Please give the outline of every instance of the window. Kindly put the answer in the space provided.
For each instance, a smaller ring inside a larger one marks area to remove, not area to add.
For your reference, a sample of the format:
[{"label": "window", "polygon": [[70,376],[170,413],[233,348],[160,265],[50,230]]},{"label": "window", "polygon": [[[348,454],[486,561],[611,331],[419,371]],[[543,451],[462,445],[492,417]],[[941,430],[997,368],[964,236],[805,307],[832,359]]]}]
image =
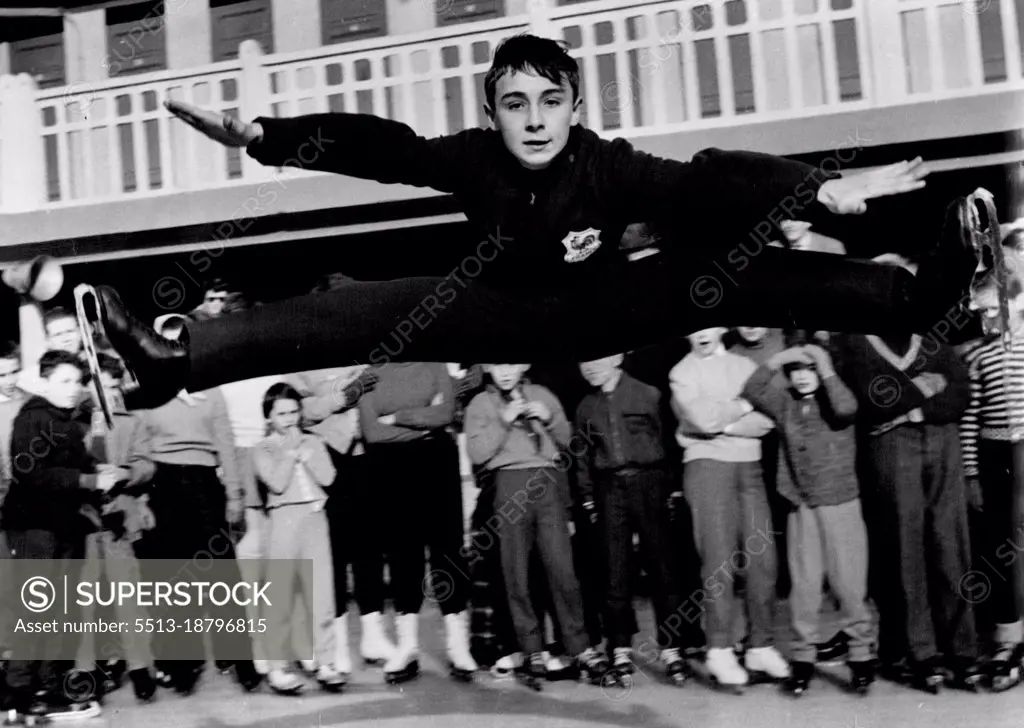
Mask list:
[{"label": "window", "polygon": [[15,75],[22,73],[27,73],[33,76],[40,88],[48,88],[65,84],[64,29],[64,22],[62,18],[15,18],[3,18],[0,24],[0,42],[8,42],[10,46],[11,73]]},{"label": "window", "polygon": [[504,0],[433,0],[438,26],[445,26],[500,17],[505,14]]},{"label": "window", "polygon": [[107,9],[106,14],[108,53],[108,75],[112,77],[163,70],[167,68],[165,15],[163,0],[150,1]]},{"label": "window", "polygon": [[324,46],[363,38],[385,36],[387,32],[386,0],[320,0],[322,40]]},{"label": "window", "polygon": [[213,61],[218,62],[237,58],[240,44],[247,39],[256,40],[264,54],[274,53],[271,0],[210,0],[212,27]]}]

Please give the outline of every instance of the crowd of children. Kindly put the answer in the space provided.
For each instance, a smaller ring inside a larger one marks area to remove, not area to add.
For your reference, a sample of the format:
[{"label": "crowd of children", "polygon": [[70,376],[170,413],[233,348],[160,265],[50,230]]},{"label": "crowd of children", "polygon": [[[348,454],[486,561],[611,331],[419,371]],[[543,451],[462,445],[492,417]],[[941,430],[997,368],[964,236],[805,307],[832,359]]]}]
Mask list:
[{"label": "crowd of children", "polygon": [[[204,392],[185,392],[157,409],[128,412],[119,393],[125,373],[118,358],[100,353],[101,381],[112,402],[114,427],[108,428],[89,393],[75,316],[56,308],[39,321],[41,330],[0,352],[3,558],[85,559],[86,574],[145,579],[151,560],[180,558],[218,542],[217,556],[251,579],[295,581],[294,558],[314,564],[296,588],[306,610],[275,613],[265,636],[220,633],[211,640],[216,664],[249,691],[264,682],[281,695],[303,690],[303,670],[328,691],[341,690],[353,669],[349,644],[351,598],[361,613],[360,657],[395,684],[418,675],[420,608],[431,595],[443,616],[451,674],[466,681],[483,667],[519,675],[531,687],[571,675],[599,685],[660,661],[668,681],[682,686],[695,672],[736,691],[752,681],[778,681],[795,696],[809,689],[819,657],[846,655],[852,691],[865,692],[877,673],[922,688],[1005,689],[1020,682],[1024,634],[1016,599],[1013,492],[1007,403],[1021,404],[1021,345],[1007,353],[996,340],[959,351],[927,337],[886,338],[757,329],[709,328],[691,335],[686,356],[661,353],[671,367],[644,366],[644,352],[582,362],[572,377],[514,362],[477,365],[405,364],[342,368],[241,382]],[[95,715],[99,705],[63,689],[71,665],[95,675],[96,695],[116,687],[125,671],[139,700],[151,700],[160,686],[191,693],[204,669],[204,660],[171,659],[196,635],[130,634],[111,655],[83,638],[75,661],[10,659],[5,665],[4,708],[17,714]],[[991,597],[978,604],[962,593],[965,576],[978,561],[1000,564]],[[650,596],[654,638],[639,642],[635,597]],[[307,626],[312,637],[299,668],[278,658]],[[169,338],[181,331],[181,317],[161,317],[155,328]],[[0,628],[11,634],[11,594],[0,598]],[[387,596],[394,610],[395,642],[383,628]],[[466,476],[472,477],[475,508],[463,503]],[[271,559],[275,573],[254,573],[261,559]],[[837,604],[835,619],[821,618],[825,602]],[[234,619],[230,605],[210,612]]]}]

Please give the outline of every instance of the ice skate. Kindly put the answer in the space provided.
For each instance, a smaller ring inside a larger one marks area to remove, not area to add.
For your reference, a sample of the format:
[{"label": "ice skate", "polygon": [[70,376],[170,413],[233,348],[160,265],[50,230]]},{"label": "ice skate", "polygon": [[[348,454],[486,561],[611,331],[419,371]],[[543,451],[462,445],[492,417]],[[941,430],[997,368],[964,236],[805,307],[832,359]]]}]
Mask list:
[{"label": "ice skate", "polygon": [[666,667],[666,674],[670,681],[676,686],[681,687],[686,684],[689,676],[689,668],[685,659],[678,648],[667,648],[661,652],[661,658]]},{"label": "ice skate", "polygon": [[742,694],[745,686],[750,682],[747,673],[739,663],[735,653],[731,648],[708,648],[705,664],[713,684],[718,688],[736,694]]},{"label": "ice skate", "polygon": [[852,691],[860,695],[867,695],[870,685],[875,681],[875,669],[873,661],[851,661],[847,663],[851,673],[851,681],[850,686]]},{"label": "ice skate", "polygon": [[528,655],[521,666],[516,673],[517,678],[525,685],[531,689],[538,692],[542,691],[542,682],[546,677],[547,670],[543,653],[533,653]]},{"label": "ice skate", "polygon": [[280,695],[291,696],[297,696],[304,690],[305,684],[298,676],[282,668],[274,668],[267,676],[267,683],[274,692]]},{"label": "ice skate", "polygon": [[1019,644],[1015,645],[1006,644],[999,646],[986,666],[988,677],[989,688],[994,692],[1004,692],[1020,684],[1024,676],[1021,663],[1024,656],[1024,645]]},{"label": "ice skate", "polygon": [[346,682],[352,671],[352,664],[350,651],[348,625],[348,615],[344,614],[335,619],[333,627],[334,631],[334,639],[335,649],[333,662],[333,666],[335,670],[345,676]]},{"label": "ice skate", "polygon": [[381,665],[392,659],[397,651],[396,645],[389,640],[384,633],[380,611],[361,615],[361,627],[362,631],[360,643],[360,654],[366,665]]},{"label": "ice skate", "polygon": [[798,661],[794,661],[791,666],[791,674],[785,681],[783,685],[783,690],[788,694],[794,697],[800,697],[808,690],[814,673],[815,667],[814,663]]},{"label": "ice skate", "polygon": [[750,648],[746,651],[744,658],[744,665],[747,672],[749,681],[753,683],[777,682],[790,678],[790,668],[785,659],[774,646],[764,646],[766,647]]},{"label": "ice skate", "polygon": [[321,665],[315,673],[316,680],[324,691],[336,693],[340,692],[348,682],[348,678],[347,674],[340,672],[335,666],[327,665]]},{"label": "ice skate", "polygon": [[468,627],[466,611],[456,614],[449,614],[444,617],[446,631],[447,651],[450,673],[454,679],[464,682],[470,682],[474,673],[479,669],[470,653],[468,641]]},{"label": "ice skate", "polygon": [[611,668],[606,657],[593,647],[589,647],[574,659],[575,668],[579,671],[579,678],[593,685],[599,685],[604,684],[605,677]]},{"label": "ice skate", "polygon": [[418,650],[418,614],[401,614],[396,617],[399,644],[396,653],[384,666],[384,675],[386,683],[394,685],[414,679],[419,675]]}]

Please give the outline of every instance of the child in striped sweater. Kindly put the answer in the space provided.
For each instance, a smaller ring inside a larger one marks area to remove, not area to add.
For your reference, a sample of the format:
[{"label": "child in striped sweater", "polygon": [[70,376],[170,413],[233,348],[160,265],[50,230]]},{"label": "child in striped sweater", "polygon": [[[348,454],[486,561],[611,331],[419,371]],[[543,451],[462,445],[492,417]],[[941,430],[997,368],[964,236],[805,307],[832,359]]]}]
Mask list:
[{"label": "child in striped sweater", "polygon": [[[969,368],[970,400],[961,422],[960,431],[970,505],[978,512],[980,524],[972,544],[976,568],[995,571],[996,578],[985,579],[991,586],[991,595],[977,604],[978,617],[994,625],[993,643],[986,669],[993,689],[999,691],[1010,689],[1024,678],[1021,665],[1024,654],[1024,624],[1015,596],[1021,588],[1019,573],[1014,564],[1018,557],[1022,522],[1014,502],[1014,491],[1012,426],[1020,427],[1024,419],[1024,321],[1019,280],[1012,280],[1010,293],[1018,302],[1013,308],[1011,323],[1014,336],[1010,351],[1005,350],[1001,337],[988,339],[966,353],[965,358]],[[987,327],[993,335],[1001,333],[996,285],[990,283],[977,291],[975,302],[983,311]]]}]

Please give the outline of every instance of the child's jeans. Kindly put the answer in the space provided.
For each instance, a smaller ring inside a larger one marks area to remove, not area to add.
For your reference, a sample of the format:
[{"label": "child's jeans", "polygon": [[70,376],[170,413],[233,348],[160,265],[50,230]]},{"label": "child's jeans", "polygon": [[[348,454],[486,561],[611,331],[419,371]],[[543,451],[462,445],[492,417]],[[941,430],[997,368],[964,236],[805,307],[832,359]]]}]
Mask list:
[{"label": "child's jeans", "polygon": [[749,630],[749,646],[755,648],[773,644],[777,569],[776,537],[759,462],[730,462],[707,459],[698,459],[685,463],[683,479],[685,495],[692,513],[695,541],[701,561],[702,591],[690,599],[696,603],[700,597],[700,608],[705,612],[708,647],[723,648],[733,646],[734,584],[738,572],[746,575],[746,601]]},{"label": "child's jeans", "polygon": [[790,602],[796,638],[793,643],[792,657],[795,661],[816,662],[816,644],[822,641],[820,631],[820,613],[824,580],[826,576],[840,606],[842,620],[835,626],[849,636],[849,659],[856,662],[870,660],[876,636],[873,620],[866,603],[867,589],[868,551],[867,536],[859,498],[839,505],[810,508],[802,505],[788,516],[788,558],[792,584]]},{"label": "child's jeans", "polygon": [[[98,637],[90,631],[82,635],[77,655],[77,665],[79,669],[90,670],[97,661],[125,658],[131,671],[151,666],[153,662],[149,632],[137,629],[136,621],[148,617],[146,610],[128,599],[116,602],[113,608],[116,620],[129,626],[118,635],[105,634]],[[95,582],[105,580],[138,584],[141,580],[140,567],[131,543],[123,539],[116,539],[110,531],[98,531],[87,536],[85,562],[81,578],[84,582]],[[90,623],[97,618],[97,607],[91,604],[82,607],[81,619],[84,625]]]},{"label": "child's jeans", "polygon": [[[270,509],[267,558],[271,559],[266,577],[271,583],[290,585],[299,577],[303,604],[312,615],[314,657],[319,666],[333,665],[335,646],[333,627],[335,615],[333,572],[328,521],[321,502],[283,505]],[[276,608],[266,610],[266,630],[264,637],[267,653],[277,667],[285,668],[288,661],[282,657],[290,652],[289,639],[297,626],[292,609]],[[312,570],[300,568],[296,560],[312,560]]]},{"label": "child's jeans", "polygon": [[529,468],[519,470],[503,469],[496,472],[494,510],[498,520],[502,567],[510,611],[518,642],[525,653],[541,652],[544,647],[544,636],[540,621],[531,601],[529,585],[530,555],[535,546],[538,550],[550,588],[553,605],[568,653],[573,656],[580,654],[590,645],[584,627],[583,604],[580,588],[573,565],[567,501],[568,487],[565,474],[553,468]]}]

